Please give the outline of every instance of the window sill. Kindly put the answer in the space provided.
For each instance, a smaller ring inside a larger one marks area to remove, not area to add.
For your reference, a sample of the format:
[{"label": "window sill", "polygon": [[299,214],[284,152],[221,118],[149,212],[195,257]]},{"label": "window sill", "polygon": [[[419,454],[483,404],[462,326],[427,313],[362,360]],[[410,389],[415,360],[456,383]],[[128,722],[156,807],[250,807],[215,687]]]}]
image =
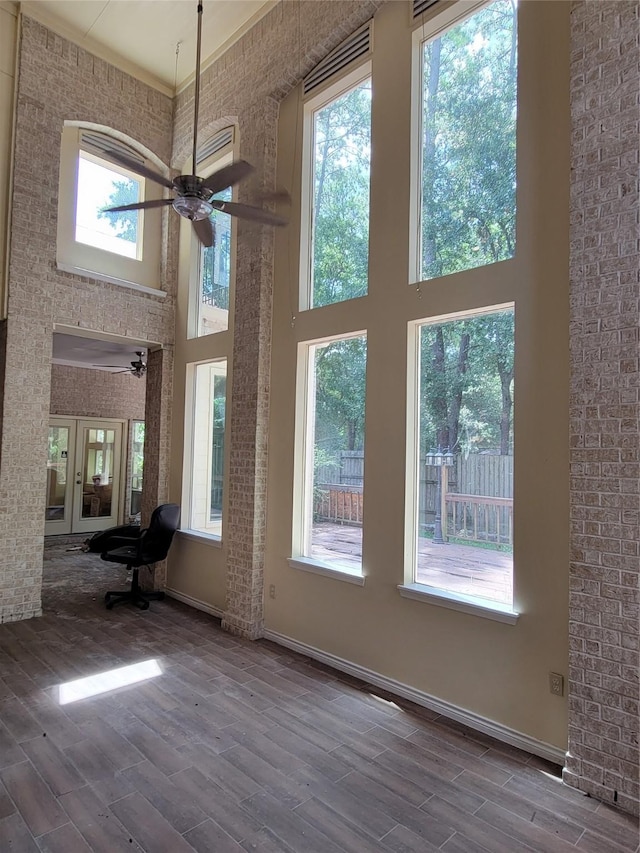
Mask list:
[{"label": "window sill", "polygon": [[520,614],[507,606],[494,601],[467,596],[442,590],[422,584],[413,584],[399,585],[398,589],[402,597],[426,602],[438,606],[512,625],[516,624]]},{"label": "window sill", "polygon": [[290,567],[304,571],[321,575],[356,585],[364,586],[365,582],[365,576],[361,573],[345,568],[339,568],[304,557],[292,557],[287,560]]},{"label": "window sill", "polygon": [[209,534],[199,531],[188,529],[183,530],[179,530],[178,535],[182,538],[202,543],[217,548],[222,548],[222,540],[220,536]]},{"label": "window sill", "polygon": [[166,296],[166,292],[133,282],[111,276],[92,270],[79,267],[59,261],[57,261],[56,266],[59,271],[110,283],[123,287],[132,289],[163,300]]}]

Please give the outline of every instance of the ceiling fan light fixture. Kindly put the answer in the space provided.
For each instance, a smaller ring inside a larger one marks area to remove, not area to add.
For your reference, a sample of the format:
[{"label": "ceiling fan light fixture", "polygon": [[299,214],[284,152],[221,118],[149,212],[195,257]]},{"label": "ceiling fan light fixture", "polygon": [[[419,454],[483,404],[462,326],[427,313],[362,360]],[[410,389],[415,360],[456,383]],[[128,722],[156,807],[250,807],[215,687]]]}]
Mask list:
[{"label": "ceiling fan light fixture", "polygon": [[178,214],[192,221],[202,220],[208,218],[214,209],[213,205],[207,201],[194,196],[177,196],[172,203],[174,208]]}]

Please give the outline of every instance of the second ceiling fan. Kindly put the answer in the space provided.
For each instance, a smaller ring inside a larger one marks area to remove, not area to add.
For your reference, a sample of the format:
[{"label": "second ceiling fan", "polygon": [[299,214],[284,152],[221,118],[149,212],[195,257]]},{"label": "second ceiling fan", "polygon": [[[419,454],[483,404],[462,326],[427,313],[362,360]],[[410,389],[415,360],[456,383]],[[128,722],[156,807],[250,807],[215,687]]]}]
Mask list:
[{"label": "second ceiling fan", "polygon": [[[126,168],[175,192],[174,198],[157,199],[108,208],[105,212],[116,212],[148,209],[172,205],[178,214],[192,222],[195,233],[204,246],[211,247],[215,241],[215,233],[210,217],[215,209],[237,217],[270,225],[280,226],[288,224],[286,219],[264,208],[214,198],[218,194],[241,181],[253,172],[253,167],[244,160],[239,160],[203,178],[195,174],[197,159],[197,143],[200,85],[201,39],[203,4],[198,1],[197,12],[197,34],[192,168],[193,175],[180,175],[171,179],[118,152],[111,152],[111,157]],[[273,199],[284,197],[281,193],[273,195]]]}]

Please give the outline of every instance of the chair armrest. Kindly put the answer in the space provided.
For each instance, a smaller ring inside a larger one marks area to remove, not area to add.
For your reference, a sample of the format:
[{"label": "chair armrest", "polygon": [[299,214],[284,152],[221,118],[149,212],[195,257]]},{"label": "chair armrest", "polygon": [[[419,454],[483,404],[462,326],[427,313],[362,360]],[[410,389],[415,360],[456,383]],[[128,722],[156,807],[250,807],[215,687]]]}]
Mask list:
[{"label": "chair armrest", "polygon": [[135,544],[135,543],[139,537],[122,536],[118,535],[111,537],[109,542],[107,550],[111,550],[117,548]]}]

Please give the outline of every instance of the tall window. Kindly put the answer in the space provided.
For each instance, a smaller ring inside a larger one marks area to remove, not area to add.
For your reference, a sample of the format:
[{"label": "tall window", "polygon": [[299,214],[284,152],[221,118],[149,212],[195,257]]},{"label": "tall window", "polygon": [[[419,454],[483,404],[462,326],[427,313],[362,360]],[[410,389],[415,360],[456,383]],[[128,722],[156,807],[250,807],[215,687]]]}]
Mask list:
[{"label": "tall window", "polygon": [[307,350],[307,406],[304,426],[305,442],[305,468],[303,476],[305,487],[301,556],[353,574],[362,574],[362,529],[363,515],[366,335],[352,337],[310,345]]},{"label": "tall window", "polygon": [[[230,295],[233,284],[234,267],[233,258],[234,232],[231,215],[215,209],[210,216],[215,241],[211,247],[204,247],[196,237],[189,222],[182,222],[181,239],[186,247],[191,247],[182,255],[185,263],[181,270],[181,279],[189,282],[189,312],[187,333],[189,338],[201,337],[225,331],[229,328]],[[235,127],[229,126],[209,137],[198,147],[196,173],[204,178],[208,177],[231,164],[237,158],[236,145],[237,140]],[[232,201],[234,188],[228,187],[212,196],[215,201]],[[191,172],[192,166],[190,161],[184,165],[185,172]]]},{"label": "tall window", "polygon": [[369,202],[371,144],[371,79],[366,79],[327,103],[311,112],[312,141],[310,206],[311,210],[309,251],[302,261],[309,266],[303,272],[303,284],[309,289],[303,295],[303,307],[319,307],[365,295],[368,287]]},{"label": "tall window", "polygon": [[516,0],[497,0],[438,37],[423,43],[421,53],[421,196],[419,220],[417,279],[425,280],[489,264],[512,257],[515,251],[516,181],[516,110],[517,54]]},{"label": "tall window", "polygon": [[190,477],[190,487],[184,492],[190,495],[189,518],[189,528],[218,538],[222,536],[222,517],[223,513],[226,388],[227,367],[226,360],[196,364],[193,369],[193,381],[191,423],[186,424],[192,435],[191,458],[185,467]]},{"label": "tall window", "polygon": [[[231,216],[216,209],[210,216],[214,228],[215,240],[213,247],[204,247],[199,243],[198,290],[199,292],[197,334],[201,336],[228,329],[229,301],[231,266]],[[230,201],[232,197],[232,188],[228,188],[215,196],[218,199]]]},{"label": "tall window", "polygon": [[416,339],[418,369],[417,528],[414,583],[512,606],[513,542],[513,422],[514,316],[513,309],[418,325]]}]

